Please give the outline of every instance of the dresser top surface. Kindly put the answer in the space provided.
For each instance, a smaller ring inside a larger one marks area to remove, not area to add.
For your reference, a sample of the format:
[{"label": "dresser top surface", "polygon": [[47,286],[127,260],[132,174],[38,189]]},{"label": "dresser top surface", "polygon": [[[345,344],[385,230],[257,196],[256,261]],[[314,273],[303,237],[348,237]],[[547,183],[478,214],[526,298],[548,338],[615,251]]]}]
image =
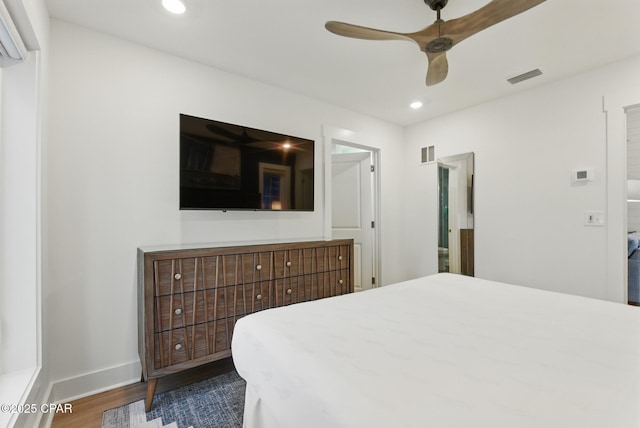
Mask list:
[{"label": "dresser top surface", "polygon": [[343,239],[306,238],[300,239],[287,239],[265,240],[256,240],[228,242],[200,243],[190,243],[163,245],[147,245],[138,247],[139,252],[145,253],[152,252],[176,251],[189,250],[201,250],[213,248],[242,247],[265,245],[305,244],[303,243],[316,244],[328,244],[332,242],[337,243],[347,241]]}]

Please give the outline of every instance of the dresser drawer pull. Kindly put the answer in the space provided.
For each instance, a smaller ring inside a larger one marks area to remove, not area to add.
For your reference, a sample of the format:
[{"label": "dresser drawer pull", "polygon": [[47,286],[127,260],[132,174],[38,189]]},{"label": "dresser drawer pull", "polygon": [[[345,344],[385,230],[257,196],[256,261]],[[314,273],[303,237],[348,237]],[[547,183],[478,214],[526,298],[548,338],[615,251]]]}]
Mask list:
[{"label": "dresser drawer pull", "polygon": [[338,260],[342,260],[343,259],[342,255],[339,255],[338,258]]},{"label": "dresser drawer pull", "polygon": [[182,310],[181,308],[177,308],[177,310],[176,308],[174,312],[175,314],[176,315],[180,315],[182,314]]},{"label": "dresser drawer pull", "polygon": [[289,296],[290,295],[292,294],[292,289],[287,289],[286,292]]},{"label": "dresser drawer pull", "polygon": [[262,270],[262,265],[260,264],[259,263],[256,267],[257,270]]},{"label": "dresser drawer pull", "polygon": [[338,283],[342,285],[344,282],[341,278],[338,282],[340,282]]},{"label": "dresser drawer pull", "polygon": [[174,348],[176,351],[180,351],[182,349],[182,345],[180,344],[176,344]]},{"label": "dresser drawer pull", "polygon": [[176,273],[174,276],[174,277],[176,280],[180,280],[182,276],[181,275],[180,273]]},{"label": "dresser drawer pull", "polygon": [[260,294],[256,296],[257,301],[258,300],[261,300],[262,299],[262,295]]},{"label": "dresser drawer pull", "polygon": [[287,261],[286,264],[287,267],[290,267],[291,265],[291,261]]}]

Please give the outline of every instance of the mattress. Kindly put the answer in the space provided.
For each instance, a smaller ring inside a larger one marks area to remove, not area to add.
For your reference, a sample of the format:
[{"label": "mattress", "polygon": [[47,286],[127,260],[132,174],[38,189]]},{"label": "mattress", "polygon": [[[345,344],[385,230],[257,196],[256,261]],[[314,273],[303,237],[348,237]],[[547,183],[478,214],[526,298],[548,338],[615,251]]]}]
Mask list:
[{"label": "mattress", "polygon": [[565,428],[640,427],[640,308],[450,274],[439,274],[363,292],[268,310],[239,319],[235,327],[231,351],[237,371],[247,382],[244,425],[248,428],[320,427],[325,428],[355,427]]}]

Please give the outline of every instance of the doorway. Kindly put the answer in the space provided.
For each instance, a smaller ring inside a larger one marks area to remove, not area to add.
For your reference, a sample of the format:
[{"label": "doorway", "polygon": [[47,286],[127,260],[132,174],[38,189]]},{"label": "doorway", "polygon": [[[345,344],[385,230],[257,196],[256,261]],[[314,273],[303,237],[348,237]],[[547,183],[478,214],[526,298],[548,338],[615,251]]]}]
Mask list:
[{"label": "doorway", "polygon": [[636,107],[626,110],[626,126],[627,190],[627,198],[626,203],[627,221],[626,225],[628,246],[627,277],[627,303],[631,305],[640,306],[640,107]]},{"label": "doorway", "polygon": [[473,189],[474,179],[474,154],[471,152],[437,159],[438,170],[438,272],[448,272],[470,276],[474,276],[474,205]]},{"label": "doorway", "polygon": [[627,170],[627,112],[640,107],[640,86],[625,86],[610,91],[604,96],[603,113],[604,125],[606,133],[606,192],[607,196],[606,211],[608,225],[607,229],[606,260],[606,299],[613,302],[622,303],[628,303],[628,255],[625,251],[627,238]]},{"label": "doorway", "polygon": [[332,142],[331,167],[331,233],[333,239],[354,239],[354,291],[361,291],[377,287],[378,267],[377,246],[375,218],[377,210],[376,185],[376,169],[377,152],[372,149]]},{"label": "doorway", "polygon": [[439,201],[438,220],[438,272],[444,272],[459,273],[459,260],[456,245],[458,237],[458,227],[456,223],[456,216],[452,214],[457,213],[455,189],[456,177],[456,166],[438,163],[438,197]]}]

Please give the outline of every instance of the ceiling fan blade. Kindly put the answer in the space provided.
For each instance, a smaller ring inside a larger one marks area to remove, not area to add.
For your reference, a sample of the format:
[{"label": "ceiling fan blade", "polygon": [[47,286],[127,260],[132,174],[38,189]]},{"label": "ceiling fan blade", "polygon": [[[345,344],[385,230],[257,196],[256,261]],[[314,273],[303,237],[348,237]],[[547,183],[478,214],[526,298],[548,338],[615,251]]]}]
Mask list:
[{"label": "ceiling fan blade", "polygon": [[455,44],[489,27],[519,14],[544,2],[546,0],[493,0],[483,7],[462,17],[443,22],[441,26],[442,33],[453,39]]},{"label": "ceiling fan blade", "polygon": [[370,28],[336,21],[328,21],[325,25],[326,30],[338,35],[348,37],[369,40],[401,40],[414,41],[414,39],[405,34]]},{"label": "ceiling fan blade", "polygon": [[242,144],[247,144],[252,142],[261,141],[260,139],[251,137],[247,132],[247,128],[242,128],[242,134],[237,134],[222,127],[214,124],[207,124],[206,126],[209,131],[221,137],[224,137],[230,139],[234,142]]},{"label": "ceiling fan blade", "polygon": [[[440,19],[440,9],[446,5],[446,0],[438,8],[438,20],[422,30],[411,33],[400,33],[376,29],[345,23],[333,21],[326,22],[325,27],[328,31],[341,36],[369,40],[403,40],[415,42],[427,55],[429,63],[426,80],[427,87],[440,83],[448,76],[448,61],[445,52],[463,40],[487,28],[528,10],[544,2],[546,0],[493,0],[481,8],[462,17],[446,21]],[[434,3],[425,0],[426,4]]]},{"label": "ceiling fan blade", "polygon": [[429,63],[426,79],[426,86],[432,86],[441,82],[447,77],[448,71],[448,61],[446,56],[446,52],[442,51],[444,52],[432,53],[427,52],[427,55]]}]

